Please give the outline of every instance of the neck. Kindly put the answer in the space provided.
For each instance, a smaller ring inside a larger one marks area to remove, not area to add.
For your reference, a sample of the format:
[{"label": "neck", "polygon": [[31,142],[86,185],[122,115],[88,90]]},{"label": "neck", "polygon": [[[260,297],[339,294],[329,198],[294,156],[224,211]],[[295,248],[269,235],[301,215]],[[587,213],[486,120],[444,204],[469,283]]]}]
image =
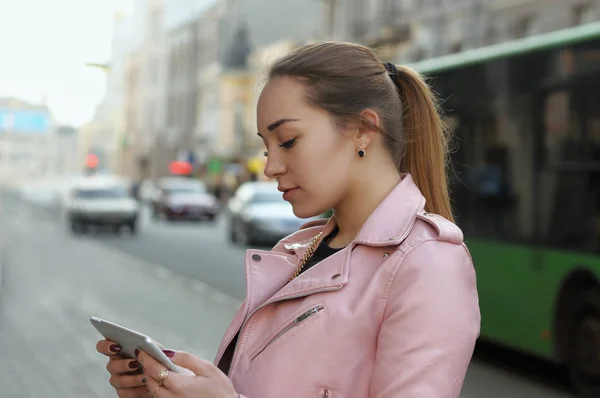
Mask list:
[{"label": "neck", "polygon": [[334,217],[339,230],[335,237],[330,242],[330,247],[343,247],[350,243],[356,236],[367,219],[378,206],[400,182],[401,178],[398,173],[386,173],[375,179],[366,179],[357,184],[334,209]]}]

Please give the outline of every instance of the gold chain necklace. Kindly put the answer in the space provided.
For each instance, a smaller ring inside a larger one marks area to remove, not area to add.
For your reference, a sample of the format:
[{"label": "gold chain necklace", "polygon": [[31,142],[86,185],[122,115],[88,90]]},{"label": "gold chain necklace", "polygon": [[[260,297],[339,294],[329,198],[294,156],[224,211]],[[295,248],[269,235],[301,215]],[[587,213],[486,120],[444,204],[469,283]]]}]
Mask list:
[{"label": "gold chain necklace", "polygon": [[322,236],[322,232],[321,232],[316,236],[314,237],[309,246],[303,257],[300,261],[293,275],[290,279],[289,281],[291,281],[297,277],[301,272],[304,267],[310,258],[313,254],[316,248],[320,238]]}]

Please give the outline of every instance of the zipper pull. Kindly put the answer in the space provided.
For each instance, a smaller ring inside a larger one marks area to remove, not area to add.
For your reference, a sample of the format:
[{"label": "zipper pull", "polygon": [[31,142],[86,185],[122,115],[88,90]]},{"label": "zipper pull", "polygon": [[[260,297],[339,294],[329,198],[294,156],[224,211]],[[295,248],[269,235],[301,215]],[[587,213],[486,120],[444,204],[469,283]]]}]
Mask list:
[{"label": "zipper pull", "polygon": [[305,320],[309,317],[315,314],[324,308],[323,306],[317,306],[319,307],[312,308],[307,311],[303,314],[296,318],[295,323],[297,324]]}]

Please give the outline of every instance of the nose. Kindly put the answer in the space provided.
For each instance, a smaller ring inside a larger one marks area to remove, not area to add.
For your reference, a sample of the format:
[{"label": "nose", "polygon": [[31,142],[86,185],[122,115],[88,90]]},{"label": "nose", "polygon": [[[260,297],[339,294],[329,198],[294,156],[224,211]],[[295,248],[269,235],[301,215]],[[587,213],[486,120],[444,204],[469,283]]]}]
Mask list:
[{"label": "nose", "polygon": [[265,176],[271,179],[275,179],[285,173],[286,169],[286,166],[281,157],[277,152],[279,151],[270,151],[267,157],[267,162],[264,171]]}]

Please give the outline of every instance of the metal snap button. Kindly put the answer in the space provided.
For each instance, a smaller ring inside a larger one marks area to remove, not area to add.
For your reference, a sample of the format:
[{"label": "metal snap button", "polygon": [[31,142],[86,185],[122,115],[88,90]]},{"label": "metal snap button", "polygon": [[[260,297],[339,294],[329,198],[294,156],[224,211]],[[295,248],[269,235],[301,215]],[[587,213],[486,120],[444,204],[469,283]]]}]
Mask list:
[{"label": "metal snap button", "polygon": [[257,262],[261,261],[261,256],[257,254],[253,254],[255,255],[251,255],[253,256],[251,257],[253,261]]},{"label": "metal snap button", "polygon": [[389,257],[389,252],[384,252],[383,255],[384,259],[385,258]]}]

